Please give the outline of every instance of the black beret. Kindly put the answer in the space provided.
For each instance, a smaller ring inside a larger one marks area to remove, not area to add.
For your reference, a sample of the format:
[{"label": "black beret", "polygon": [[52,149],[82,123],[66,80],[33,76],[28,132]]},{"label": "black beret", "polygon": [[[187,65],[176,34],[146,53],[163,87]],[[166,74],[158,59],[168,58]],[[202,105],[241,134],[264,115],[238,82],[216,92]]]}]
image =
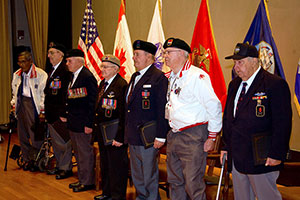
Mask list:
[{"label": "black beret", "polygon": [[72,57],[83,57],[84,59],[84,55],[83,51],[82,51],[78,49],[72,49],[68,51],[65,57],[67,58]]},{"label": "black beret", "polygon": [[66,53],[66,49],[64,45],[58,43],[50,42],[49,46],[49,50],[50,48],[54,48],[64,53],[65,54]]},{"label": "black beret", "polygon": [[233,55],[225,57],[225,59],[230,59],[239,60],[247,57],[251,57],[258,58],[259,56],[258,52],[255,46],[251,45],[248,43],[238,43],[235,48],[234,53]]},{"label": "black beret", "polygon": [[151,55],[155,55],[157,48],[155,45],[149,42],[144,41],[140,40],[136,40],[133,44],[133,49],[136,50],[143,50],[147,52],[153,54]]},{"label": "black beret", "polygon": [[191,50],[189,45],[184,41],[178,38],[170,38],[166,40],[163,46],[164,49],[167,49],[169,47],[173,47],[181,49],[187,51],[189,53],[191,53]]}]

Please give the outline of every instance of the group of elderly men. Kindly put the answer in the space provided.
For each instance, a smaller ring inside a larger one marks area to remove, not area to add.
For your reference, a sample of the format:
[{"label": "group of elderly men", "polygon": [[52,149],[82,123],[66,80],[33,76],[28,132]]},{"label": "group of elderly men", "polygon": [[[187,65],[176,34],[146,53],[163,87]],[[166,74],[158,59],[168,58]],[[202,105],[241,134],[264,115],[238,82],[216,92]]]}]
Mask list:
[{"label": "group of elderly men", "polygon": [[[33,64],[31,55],[27,50],[18,55],[18,63],[21,68],[15,74],[12,82],[13,94],[12,104],[18,119],[18,133],[25,164],[23,170],[36,171],[30,163],[30,148],[39,148],[42,141],[36,140],[35,134],[31,128],[38,119],[45,116],[53,143],[53,147],[57,163],[56,169],[47,173],[56,175],[56,179],[63,179],[72,176],[72,148],[76,158],[78,169],[78,181],[68,186],[75,192],[87,191],[94,188],[94,159],[92,141],[98,141],[100,151],[102,184],[103,193],[93,198],[119,200],[126,199],[126,195],[129,161],[127,153],[129,146],[131,177],[136,190],[136,200],[160,200],[158,184],[159,178],[157,156],[159,150],[166,142],[167,146],[167,170],[170,187],[170,198],[179,200],[190,199],[196,200],[206,199],[204,177],[207,153],[214,148],[216,138],[222,127],[222,106],[214,91],[208,73],[192,65],[189,60],[190,46],[179,38],[170,38],[165,41],[163,54],[165,63],[172,71],[165,74],[154,66],[156,46],[148,41],[136,40],[133,44],[133,59],[136,70],[128,84],[119,74],[121,64],[117,57],[107,54],[102,57],[101,71],[103,79],[98,88],[96,79],[84,65],[84,53],[76,48],[66,52],[62,45],[52,43],[48,51],[48,57],[54,68],[48,75]],[[276,185],[276,181],[287,151],[291,129],[291,111],[290,92],[286,81],[265,71],[260,65],[258,52],[255,47],[246,43],[238,43],[233,55],[225,58],[234,60],[234,70],[238,76],[229,85],[228,96],[223,119],[223,143],[222,158],[227,152],[229,170],[232,170],[235,199],[282,199]],[[269,145],[265,153],[265,162],[256,164],[254,140],[257,136],[264,139]],[[150,135],[153,139],[153,144],[147,147],[144,136],[151,130]],[[107,133],[114,133],[112,140],[107,143]]]}]

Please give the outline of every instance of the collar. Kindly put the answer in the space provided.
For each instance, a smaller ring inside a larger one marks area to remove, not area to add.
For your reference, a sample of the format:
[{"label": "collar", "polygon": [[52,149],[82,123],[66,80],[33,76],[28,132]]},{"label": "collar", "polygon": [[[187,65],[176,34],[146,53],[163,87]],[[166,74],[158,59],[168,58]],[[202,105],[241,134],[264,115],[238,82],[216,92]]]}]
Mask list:
[{"label": "collar", "polygon": [[184,64],[180,71],[176,74],[174,74],[174,72],[172,70],[168,72],[165,73],[165,76],[168,78],[172,77],[177,76],[180,78],[183,76],[183,72],[188,70],[189,68],[190,70],[191,64],[189,60],[187,60]]},{"label": "collar", "polygon": [[148,69],[153,65],[151,63],[150,65],[143,69],[139,71],[140,73],[139,77],[140,75],[143,76]]},{"label": "collar", "polygon": [[[106,86],[109,86],[114,79],[116,77],[117,73],[115,75],[108,80],[106,80],[104,81],[108,83],[108,85]],[[107,88],[109,87],[105,87]]]},{"label": "collar", "polygon": [[53,67],[53,74],[54,72],[58,67],[61,63],[62,61],[59,62],[59,63],[54,66]]},{"label": "collar", "polygon": [[241,82],[246,82],[247,83],[247,87],[249,88],[254,80],[257,74],[261,68],[261,66],[258,67],[258,68],[247,81],[243,81]]},{"label": "collar", "polygon": [[76,75],[77,77],[78,75],[81,71],[83,67],[82,65],[78,70],[73,73],[75,78]]},{"label": "collar", "polygon": [[[36,78],[37,77],[36,66],[33,64],[32,64],[30,69],[28,73],[29,76],[30,74],[30,78]],[[23,72],[21,68],[15,73],[19,76],[21,76]]]}]

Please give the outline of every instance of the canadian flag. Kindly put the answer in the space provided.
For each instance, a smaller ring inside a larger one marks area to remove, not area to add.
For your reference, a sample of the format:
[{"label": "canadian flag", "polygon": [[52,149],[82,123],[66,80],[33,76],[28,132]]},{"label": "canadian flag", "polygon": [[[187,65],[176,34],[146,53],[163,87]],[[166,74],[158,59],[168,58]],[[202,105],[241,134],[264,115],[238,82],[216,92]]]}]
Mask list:
[{"label": "canadian flag", "polygon": [[121,65],[119,74],[123,77],[129,82],[131,76],[135,71],[135,70],[132,58],[133,56],[133,52],[131,40],[126,18],[125,15],[125,0],[121,0],[118,23],[115,40],[114,47],[114,55],[118,57],[120,60]]}]

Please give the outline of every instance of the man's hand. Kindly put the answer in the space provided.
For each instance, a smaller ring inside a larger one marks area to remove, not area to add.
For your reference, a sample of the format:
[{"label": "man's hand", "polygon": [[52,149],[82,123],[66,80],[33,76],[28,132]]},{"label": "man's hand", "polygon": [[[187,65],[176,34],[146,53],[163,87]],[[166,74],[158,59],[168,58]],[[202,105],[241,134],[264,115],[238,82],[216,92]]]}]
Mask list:
[{"label": "man's hand", "polygon": [[213,150],[215,145],[215,141],[213,141],[213,140],[208,138],[205,142],[204,145],[204,152],[208,152]]},{"label": "man's hand", "polygon": [[281,162],[281,160],[279,160],[273,159],[268,157],[266,161],[265,166],[275,166],[280,164]]},{"label": "man's hand", "polygon": [[39,115],[39,118],[40,122],[45,122],[45,114],[41,112]]},{"label": "man's hand", "polygon": [[119,147],[123,145],[123,143],[118,142],[114,140],[113,141],[112,146],[114,146]]},{"label": "man's hand", "polygon": [[227,151],[221,151],[220,161],[221,165],[224,163],[222,163],[224,155],[226,152],[226,158],[225,158],[227,161]]},{"label": "man's hand", "polygon": [[85,126],[84,129],[85,134],[91,134],[93,130],[93,129]]},{"label": "man's hand", "polygon": [[61,117],[59,117],[62,122],[67,122],[67,118]]},{"label": "man's hand", "polygon": [[161,148],[164,144],[164,142],[161,142],[155,139],[153,147],[157,149]]}]

